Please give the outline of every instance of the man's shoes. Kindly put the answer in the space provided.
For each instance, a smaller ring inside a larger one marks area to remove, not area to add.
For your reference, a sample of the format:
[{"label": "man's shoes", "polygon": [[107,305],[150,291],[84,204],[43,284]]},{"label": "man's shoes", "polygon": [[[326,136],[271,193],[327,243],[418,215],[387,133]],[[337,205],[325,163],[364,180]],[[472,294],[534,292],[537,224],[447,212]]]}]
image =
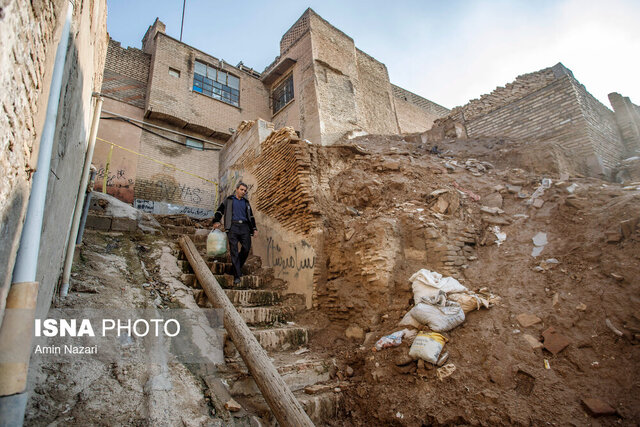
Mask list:
[{"label": "man's shoes", "polygon": [[235,284],[239,284],[241,281],[242,280],[238,277],[235,277],[233,283]]}]

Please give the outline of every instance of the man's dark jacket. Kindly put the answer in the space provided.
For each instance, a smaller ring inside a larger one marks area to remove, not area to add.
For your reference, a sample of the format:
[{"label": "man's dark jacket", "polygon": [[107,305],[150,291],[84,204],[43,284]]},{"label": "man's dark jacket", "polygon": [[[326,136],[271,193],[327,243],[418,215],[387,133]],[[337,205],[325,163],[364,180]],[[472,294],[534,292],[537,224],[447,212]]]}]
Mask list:
[{"label": "man's dark jacket", "polygon": [[[221,203],[214,216],[214,223],[221,221],[223,214],[224,216],[224,227],[227,232],[231,229],[233,213],[233,202],[238,199],[234,195],[230,195]],[[246,212],[250,228],[252,235],[257,229],[255,219],[252,212],[249,201],[243,197],[246,203]]]}]

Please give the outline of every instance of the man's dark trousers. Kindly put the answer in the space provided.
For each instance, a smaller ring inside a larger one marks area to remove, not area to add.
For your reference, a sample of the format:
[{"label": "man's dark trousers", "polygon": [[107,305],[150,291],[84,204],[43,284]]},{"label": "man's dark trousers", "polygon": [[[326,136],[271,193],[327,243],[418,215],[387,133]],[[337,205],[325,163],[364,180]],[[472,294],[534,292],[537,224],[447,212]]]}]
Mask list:
[{"label": "man's dark trousers", "polygon": [[[231,260],[234,267],[234,278],[239,279],[242,275],[242,268],[250,252],[251,244],[251,231],[248,223],[233,223],[228,233],[228,238],[230,249]],[[241,246],[241,249],[238,253],[238,242]]]}]

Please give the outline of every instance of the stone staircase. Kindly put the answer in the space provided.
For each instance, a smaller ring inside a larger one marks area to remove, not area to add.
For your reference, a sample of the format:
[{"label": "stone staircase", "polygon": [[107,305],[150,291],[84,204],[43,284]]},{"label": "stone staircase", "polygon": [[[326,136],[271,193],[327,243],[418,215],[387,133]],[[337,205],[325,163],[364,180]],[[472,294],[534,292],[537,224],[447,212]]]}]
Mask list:
[{"label": "stone staircase", "polygon": [[[293,321],[297,312],[305,309],[303,296],[282,293],[287,283],[274,278],[271,268],[262,268],[260,258],[251,255],[245,265],[241,282],[233,284],[232,267],[228,255],[217,257],[206,257],[206,240],[209,230],[181,226],[169,231],[173,235],[187,234],[193,241],[217,280],[261,345],[268,353],[276,368],[316,425],[325,424],[328,420],[335,419],[340,407],[342,396],[337,382],[331,378],[335,368],[332,361],[311,353],[306,347],[309,338],[307,328],[297,325]],[[244,412],[251,413],[270,423],[276,422],[231,340],[227,336],[224,349],[226,365],[218,369],[218,376],[233,399],[241,403]],[[199,306],[206,308],[213,307],[194,275],[188,262],[181,253],[178,262],[183,270],[182,281],[194,289],[194,297]],[[215,390],[209,391],[219,394],[222,387],[219,383]]]}]

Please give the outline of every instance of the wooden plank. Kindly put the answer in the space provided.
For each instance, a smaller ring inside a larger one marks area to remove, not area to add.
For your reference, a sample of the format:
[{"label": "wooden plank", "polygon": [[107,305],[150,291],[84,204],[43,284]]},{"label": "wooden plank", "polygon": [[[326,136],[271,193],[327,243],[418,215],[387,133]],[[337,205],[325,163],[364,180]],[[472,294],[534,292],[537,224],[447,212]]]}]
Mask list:
[{"label": "wooden plank", "polygon": [[277,420],[281,426],[313,426],[312,422],[273,365],[266,352],[261,346],[226,295],[198,252],[194,244],[189,237],[183,235],[180,239],[180,244],[207,296],[214,306],[224,310],[224,325],[250,372],[254,380]]}]

